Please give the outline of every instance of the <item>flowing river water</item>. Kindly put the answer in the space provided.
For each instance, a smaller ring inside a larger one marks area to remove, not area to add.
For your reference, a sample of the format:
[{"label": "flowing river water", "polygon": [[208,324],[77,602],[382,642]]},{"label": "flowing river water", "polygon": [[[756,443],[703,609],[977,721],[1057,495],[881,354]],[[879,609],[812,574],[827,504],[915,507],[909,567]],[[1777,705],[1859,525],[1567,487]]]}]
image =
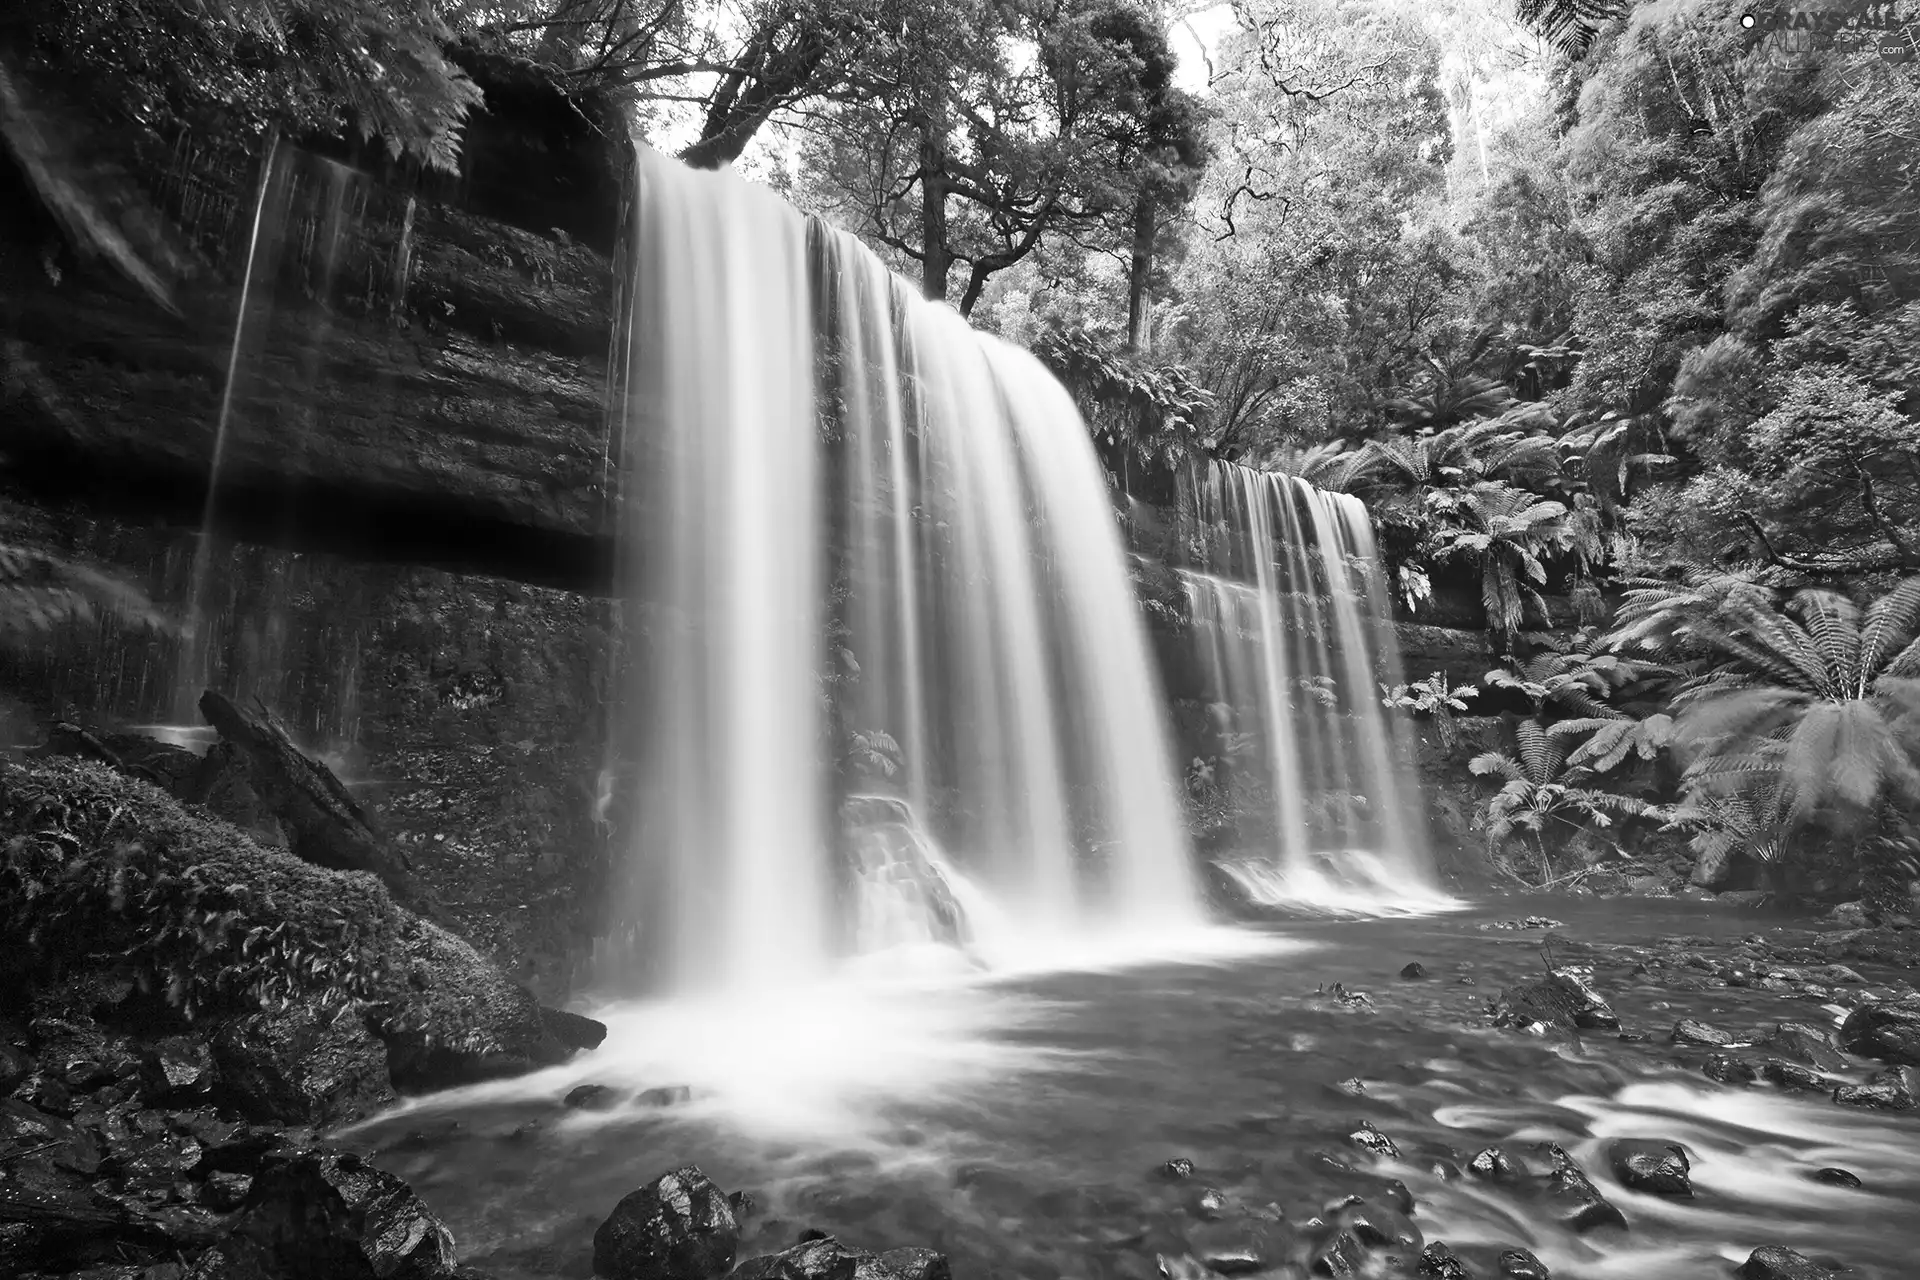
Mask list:
[{"label": "flowing river water", "polygon": [[[413,1184],[454,1230],[463,1255],[510,1280],[591,1275],[591,1233],[621,1196],[668,1169],[695,1162],[722,1187],[754,1196],[740,1256],[777,1251],[811,1226],[864,1249],[928,1246],[950,1253],[956,1277],[1148,1277],[1201,1233],[1224,1230],[1194,1212],[1203,1188],[1304,1221],[1346,1195],[1400,1178],[1416,1200],[1415,1224],[1469,1258],[1490,1259],[1501,1246],[1529,1246],[1561,1280],[1682,1280],[1725,1275],[1758,1244],[1782,1243],[1880,1280],[1911,1276],[1920,1227],[1920,1117],[1845,1109],[1820,1096],[1710,1082],[1666,1034],[1679,1017],[1702,1018],[1738,1035],[1786,1018],[1830,1026],[1836,1012],[1817,997],[1744,988],[1678,989],[1632,970],[1659,938],[1683,934],[1726,943],[1807,923],[1691,903],[1507,899],[1447,914],[1389,919],[1306,919],[1169,941],[1170,959],[1068,958],[1072,968],[979,974],[892,955],[825,985],[741,1000],[600,1008],[612,1031],[602,1048],[552,1072],[414,1101],[347,1137]],[[1603,1031],[1573,1042],[1492,1028],[1485,1007],[1504,984],[1541,972],[1543,931],[1490,927],[1538,913],[1558,918],[1561,953],[1600,943],[1595,979],[1636,1041]],[[1523,1150],[1547,1140],[1566,1148],[1625,1215],[1630,1229],[1574,1236],[1541,1206],[1461,1175],[1459,1164],[1489,1142]],[[1672,1201],[1626,1189],[1609,1173],[1604,1146],[1618,1136],[1680,1142],[1693,1160],[1694,1199]],[[560,1098],[581,1082],[622,1091],[689,1085],[692,1101],[591,1112],[563,1109]],[[1393,1137],[1401,1158],[1380,1163],[1346,1140],[1362,1120]],[[1827,1165],[1850,1169],[1863,1187],[1824,1186],[1807,1175]],[[1168,1179],[1160,1166],[1178,1156],[1194,1161],[1191,1179]],[[1397,976],[1410,960],[1426,966],[1424,980]],[[1898,976],[1862,967],[1870,983]]]}]

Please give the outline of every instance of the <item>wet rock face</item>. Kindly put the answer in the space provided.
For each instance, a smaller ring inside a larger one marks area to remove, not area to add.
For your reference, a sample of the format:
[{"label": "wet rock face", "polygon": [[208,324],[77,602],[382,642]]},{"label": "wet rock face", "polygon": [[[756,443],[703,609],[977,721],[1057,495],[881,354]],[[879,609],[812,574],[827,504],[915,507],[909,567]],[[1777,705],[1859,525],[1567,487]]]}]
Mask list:
[{"label": "wet rock face", "polygon": [[1623,1185],[1635,1190],[1671,1197],[1691,1197],[1690,1163],[1684,1149],[1676,1144],[1639,1140],[1619,1140],[1609,1146],[1608,1156],[1612,1169]]},{"label": "wet rock face", "polygon": [[330,1018],[302,1005],[280,1012],[261,1012],[231,1022],[217,1034],[211,1047],[227,1099],[253,1120],[322,1126],[359,1118],[396,1100],[389,1080],[386,1050],[367,1030],[357,1015]]},{"label": "wet rock face", "polygon": [[1920,1004],[1870,1004],[1854,1009],[1841,1026],[1838,1037],[1840,1047],[1848,1052],[1892,1063],[1920,1067]]},{"label": "wet rock face", "polygon": [[[594,1270],[607,1280],[702,1280],[726,1274],[732,1265],[739,1242],[739,1227],[727,1198],[697,1167],[690,1165],[663,1175],[624,1197],[594,1234]],[[792,1273],[773,1271],[767,1276],[786,1276]]]},{"label": "wet rock face", "polygon": [[220,1249],[236,1277],[261,1272],[288,1280],[436,1280],[452,1276],[456,1265],[452,1236],[403,1181],[370,1165],[354,1154],[327,1150],[304,1150],[267,1158],[253,1180],[233,1238]]}]

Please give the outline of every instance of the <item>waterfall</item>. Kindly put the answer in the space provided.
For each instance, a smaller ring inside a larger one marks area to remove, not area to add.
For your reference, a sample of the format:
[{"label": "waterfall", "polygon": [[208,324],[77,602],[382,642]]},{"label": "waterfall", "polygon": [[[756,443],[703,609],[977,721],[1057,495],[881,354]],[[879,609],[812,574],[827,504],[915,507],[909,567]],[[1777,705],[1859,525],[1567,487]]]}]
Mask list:
[{"label": "waterfall", "polygon": [[1390,604],[1368,514],[1355,497],[1323,491],[1298,478],[1215,461],[1192,471],[1186,496],[1195,563],[1182,572],[1191,610],[1193,641],[1213,716],[1218,747],[1215,784],[1229,791],[1243,819],[1240,855],[1226,867],[1257,900],[1272,904],[1379,906],[1428,898],[1436,895],[1413,772],[1410,734],[1382,703],[1381,690],[1402,680]]},{"label": "waterfall", "polygon": [[637,829],[613,909],[624,969],[672,989],[761,987],[815,976],[879,932],[899,942],[904,912],[930,940],[950,934],[954,903],[982,902],[961,929],[984,954],[1025,941],[1164,932],[1199,922],[1200,912],[1159,694],[1107,486],[1071,397],[1027,352],[973,330],[951,308],[919,299],[862,245],[731,174],[695,172],[640,148],[617,412],[633,675],[618,740],[634,764]]}]

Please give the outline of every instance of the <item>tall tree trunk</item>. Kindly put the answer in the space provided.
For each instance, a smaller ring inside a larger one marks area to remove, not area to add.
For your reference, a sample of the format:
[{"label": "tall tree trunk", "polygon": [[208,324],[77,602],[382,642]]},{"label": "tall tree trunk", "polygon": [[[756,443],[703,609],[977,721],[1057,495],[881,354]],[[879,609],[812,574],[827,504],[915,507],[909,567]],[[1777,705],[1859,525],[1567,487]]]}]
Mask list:
[{"label": "tall tree trunk", "polygon": [[1148,353],[1151,343],[1151,300],[1149,292],[1153,250],[1157,228],[1157,202],[1150,188],[1143,186],[1136,200],[1132,216],[1132,244],[1129,276],[1127,350],[1141,354]]},{"label": "tall tree trunk", "polygon": [[921,146],[923,293],[929,299],[944,301],[947,296],[950,271],[953,259],[948,246],[946,159],[943,149],[930,137],[924,137]]}]

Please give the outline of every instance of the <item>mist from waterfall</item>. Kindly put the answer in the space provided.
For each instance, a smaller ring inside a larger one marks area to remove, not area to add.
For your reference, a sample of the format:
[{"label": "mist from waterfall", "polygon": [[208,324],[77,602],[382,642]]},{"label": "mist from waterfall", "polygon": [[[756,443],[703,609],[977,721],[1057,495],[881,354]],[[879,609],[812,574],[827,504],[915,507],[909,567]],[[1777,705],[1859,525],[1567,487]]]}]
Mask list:
[{"label": "mist from waterfall", "polygon": [[951,308],[920,299],[854,238],[806,219],[771,193],[729,174],[693,171],[640,149],[628,309],[619,340],[621,473],[633,688],[616,744],[634,753],[636,835],[617,900],[615,964],[667,990],[766,988],[816,978],[878,928],[893,942],[916,915],[928,941],[957,943],[986,958],[1036,944],[1168,933],[1202,920],[1157,684],[1105,479],[1070,396],[1028,353],[971,329]]},{"label": "mist from waterfall", "polygon": [[1413,767],[1411,735],[1383,704],[1382,692],[1403,678],[1389,599],[1367,511],[1352,495],[1325,492],[1296,477],[1213,461],[1191,471],[1184,499],[1194,561],[1182,574],[1191,609],[1193,642],[1207,689],[1225,780],[1241,812],[1252,815],[1236,858],[1224,865],[1250,894],[1266,904],[1372,909],[1417,904],[1437,897]]}]

